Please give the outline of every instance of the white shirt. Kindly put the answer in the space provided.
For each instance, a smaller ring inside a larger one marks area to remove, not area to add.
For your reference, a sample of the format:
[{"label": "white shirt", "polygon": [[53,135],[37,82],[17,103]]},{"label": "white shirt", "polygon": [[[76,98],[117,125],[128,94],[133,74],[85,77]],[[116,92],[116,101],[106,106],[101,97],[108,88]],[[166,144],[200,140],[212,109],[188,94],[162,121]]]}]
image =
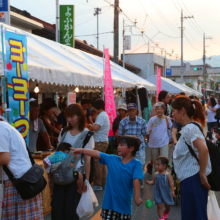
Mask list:
[{"label": "white shirt", "polygon": [[[80,135],[81,133],[78,134],[74,136],[70,134],[70,131],[68,131],[63,141],[65,143],[69,143],[73,148],[73,146],[77,139]],[[92,136],[89,141],[85,146],[84,148],[87,149],[93,150],[94,148],[94,140],[93,136]],[[75,169],[77,171],[82,167],[84,166],[84,156],[81,163],[81,158],[78,162]],[[62,132],[61,130],[58,140],[60,143],[61,138],[61,134]],[[84,130],[89,130],[85,128]]]},{"label": "white shirt", "polygon": [[[10,161],[8,165],[7,166],[12,173],[16,178],[20,178],[22,176],[30,169],[32,165],[26,148],[26,144],[23,138],[19,132],[16,129],[6,122],[4,122],[0,121],[0,153],[6,152],[10,153]],[[8,180],[8,176],[4,173],[4,180]]]},{"label": "white shirt", "polygon": [[[214,122],[218,121],[214,118],[216,114],[216,112],[214,112],[209,109],[207,109],[208,118],[207,122]],[[218,105],[219,104],[215,105],[213,109],[218,109]]]},{"label": "white shirt", "polygon": [[[199,153],[197,148],[193,145],[193,141],[194,141],[198,138],[203,140],[205,143],[205,139],[202,133],[196,125],[192,124],[187,124],[182,128],[181,135],[180,139],[178,141],[173,154],[173,159],[175,171],[179,180],[181,181],[196,174],[200,171],[200,167],[198,162],[197,161],[191,154],[186,143],[190,145],[195,152],[198,158],[199,158]],[[208,159],[208,164],[206,170],[206,176],[208,176],[211,172],[212,171],[211,167],[210,156]]]},{"label": "white shirt", "polygon": [[94,131],[94,138],[95,142],[103,142],[108,141],[108,136],[110,127],[110,123],[109,118],[106,112],[104,111],[102,112],[98,115],[94,124],[96,124],[100,125],[100,128],[96,131]]}]

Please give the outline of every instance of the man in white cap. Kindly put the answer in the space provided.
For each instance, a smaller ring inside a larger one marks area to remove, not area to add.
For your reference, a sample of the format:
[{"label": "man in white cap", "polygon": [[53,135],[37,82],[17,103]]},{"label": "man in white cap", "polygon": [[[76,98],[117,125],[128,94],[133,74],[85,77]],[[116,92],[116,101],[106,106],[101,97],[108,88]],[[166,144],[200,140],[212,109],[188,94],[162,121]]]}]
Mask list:
[{"label": "man in white cap", "polygon": [[[144,171],[145,161],[145,146],[146,148],[145,142],[146,136],[148,133],[147,126],[145,120],[140,117],[137,116],[137,111],[138,113],[137,106],[135,103],[130,103],[127,105],[127,109],[128,117],[127,117],[120,122],[118,131],[118,135],[119,137],[125,135],[132,135],[138,137],[141,141],[140,147],[138,152],[136,154],[135,158],[141,161],[143,168]],[[144,183],[142,180],[141,185],[141,189],[145,188],[144,187]]]},{"label": "man in white cap", "polygon": [[116,140],[118,137],[118,130],[121,119],[122,120],[127,117],[127,105],[124,103],[120,105],[119,106],[118,110],[119,114],[115,119],[113,123],[113,127],[112,127]]}]

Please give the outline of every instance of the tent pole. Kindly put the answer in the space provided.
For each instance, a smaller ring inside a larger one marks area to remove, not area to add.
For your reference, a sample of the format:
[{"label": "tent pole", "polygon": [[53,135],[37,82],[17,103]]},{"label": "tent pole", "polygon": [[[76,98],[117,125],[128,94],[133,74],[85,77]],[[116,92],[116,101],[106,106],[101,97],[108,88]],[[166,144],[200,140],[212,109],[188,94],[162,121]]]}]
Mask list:
[{"label": "tent pole", "polygon": [[[4,36],[3,29],[3,25],[1,25],[1,34],[2,50],[2,54],[3,66],[4,76],[4,80],[3,91],[4,91],[2,96],[4,97],[2,104],[3,102],[4,104],[4,106],[2,107],[7,108],[6,93],[6,80],[5,67],[5,63],[4,48]],[[6,118],[7,116],[5,115],[8,115],[4,113],[4,117]]]}]

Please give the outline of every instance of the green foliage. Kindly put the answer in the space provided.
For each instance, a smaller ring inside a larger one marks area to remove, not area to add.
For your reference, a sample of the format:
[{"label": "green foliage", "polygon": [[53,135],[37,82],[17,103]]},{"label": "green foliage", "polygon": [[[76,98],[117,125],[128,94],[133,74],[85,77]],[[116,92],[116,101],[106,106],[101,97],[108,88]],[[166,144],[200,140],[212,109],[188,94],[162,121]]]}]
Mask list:
[{"label": "green foliage", "polygon": [[191,88],[193,88],[193,84],[190,82],[186,82],[185,85]]}]

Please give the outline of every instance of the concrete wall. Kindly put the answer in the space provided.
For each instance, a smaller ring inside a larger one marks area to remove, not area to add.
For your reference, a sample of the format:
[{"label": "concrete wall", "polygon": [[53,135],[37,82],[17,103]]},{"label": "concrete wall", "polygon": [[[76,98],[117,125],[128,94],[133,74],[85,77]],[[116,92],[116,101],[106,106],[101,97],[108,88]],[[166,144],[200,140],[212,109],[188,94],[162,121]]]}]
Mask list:
[{"label": "concrete wall", "polygon": [[[127,62],[141,69],[141,71],[138,75],[143,78],[146,79],[151,76],[156,74],[156,67],[159,66],[162,70],[162,74],[163,72],[164,59],[152,53],[146,54],[148,53],[142,54],[125,54],[125,62]],[[148,64],[149,66],[149,72],[148,69]]]}]

